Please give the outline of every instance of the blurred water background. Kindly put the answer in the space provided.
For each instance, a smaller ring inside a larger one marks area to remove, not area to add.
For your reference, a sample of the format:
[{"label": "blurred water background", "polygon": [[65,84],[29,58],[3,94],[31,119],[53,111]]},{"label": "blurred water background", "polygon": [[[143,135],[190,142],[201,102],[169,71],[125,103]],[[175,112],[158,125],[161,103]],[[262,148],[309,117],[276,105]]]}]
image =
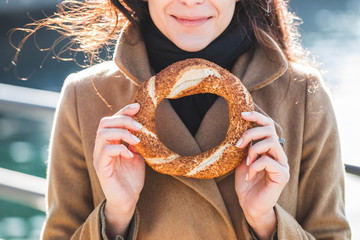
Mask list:
[{"label": "blurred water background", "polygon": [[[35,19],[41,19],[45,14],[50,15],[54,12],[58,0],[0,0],[0,97],[17,98],[22,98],[26,104],[18,105],[6,101],[0,102],[0,168],[7,169],[43,178],[46,176],[46,163],[48,143],[52,121],[52,112],[51,108],[55,103],[63,81],[69,73],[82,69],[73,62],[62,62],[47,56],[47,52],[40,52],[32,40],[26,44],[20,56],[17,71],[9,67],[15,51],[9,44],[7,32],[14,27],[20,27],[31,21],[30,16]],[[303,21],[301,28],[304,46],[310,51],[315,59],[322,63],[322,68],[332,94],[333,101],[339,124],[343,159],[344,163],[360,166],[360,158],[358,152],[360,129],[357,123],[360,115],[360,0],[292,0],[290,4],[291,8]],[[0,239],[23,240],[38,239],[44,218],[43,207],[29,207],[24,204],[19,204],[0,193]],[[353,230],[353,239],[360,239],[360,177],[346,173],[346,210]],[[50,47],[52,43],[59,35],[53,32],[40,31],[36,39],[42,49]],[[32,92],[32,96],[27,96],[26,89],[20,88],[14,94],[8,84],[16,86],[45,90],[55,92],[49,93],[40,91]],[[34,111],[26,106],[30,102],[36,105],[36,101],[46,102],[50,106],[38,108]],[[0,178],[8,178],[15,174],[0,172]],[[21,35],[14,35],[14,42],[18,41]],[[17,78],[29,77],[29,81],[22,81]],[[18,184],[26,184],[24,180]]]}]

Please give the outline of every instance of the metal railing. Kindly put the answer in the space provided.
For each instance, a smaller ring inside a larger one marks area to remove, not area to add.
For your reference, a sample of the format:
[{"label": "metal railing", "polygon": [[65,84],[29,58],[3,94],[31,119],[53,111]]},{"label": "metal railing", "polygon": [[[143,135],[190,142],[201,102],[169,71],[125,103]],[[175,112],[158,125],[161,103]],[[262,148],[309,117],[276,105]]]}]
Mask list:
[{"label": "metal railing", "polygon": [[29,88],[16,86],[5,84],[0,83],[0,112],[9,112],[23,116],[28,116],[35,119],[40,119],[51,117],[53,116],[59,97],[59,93],[55,92]]},{"label": "metal railing", "polygon": [[347,173],[355,175],[360,176],[360,167],[348,164],[344,164],[345,166],[345,170]]},{"label": "metal railing", "polygon": [[[59,95],[59,93],[14,86],[0,83],[0,111],[9,111],[14,112],[14,106],[21,115],[27,114],[37,119],[41,119],[45,115],[48,117],[53,115]],[[2,168],[0,168],[0,198],[27,206],[38,210],[45,211],[45,201],[46,179]],[[347,164],[345,164],[345,169],[347,173],[354,174],[360,177],[360,167]]]},{"label": "metal railing", "polygon": [[[46,121],[50,121],[53,117],[59,96],[60,93],[10,85],[0,83],[0,113],[4,113],[5,118],[8,113],[12,115],[19,116],[22,118],[35,119],[41,122]],[[45,203],[46,179],[15,171],[2,168],[0,169],[0,198],[9,201],[33,208],[41,211],[45,211]]]},{"label": "metal railing", "polygon": [[2,168],[0,168],[0,198],[9,201],[18,203],[41,211],[45,211],[45,202],[46,180],[42,178],[10,170]]}]

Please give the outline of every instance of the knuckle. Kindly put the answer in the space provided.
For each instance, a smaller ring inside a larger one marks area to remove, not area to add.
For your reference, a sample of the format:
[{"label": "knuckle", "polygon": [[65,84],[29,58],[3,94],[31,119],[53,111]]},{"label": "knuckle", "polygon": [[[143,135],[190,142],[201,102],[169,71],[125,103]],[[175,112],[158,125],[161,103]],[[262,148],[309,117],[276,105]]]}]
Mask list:
[{"label": "knuckle", "polygon": [[285,164],[286,169],[289,169],[290,168],[289,165],[288,159],[285,153],[286,152],[283,152],[284,160],[284,161],[286,165]]},{"label": "knuckle", "polygon": [[288,183],[290,179],[290,174],[288,170],[286,170],[284,174],[284,184]]},{"label": "knuckle", "polygon": [[271,136],[270,138],[269,136],[269,141],[270,139],[271,143],[275,144],[279,143],[278,138],[275,136]]},{"label": "knuckle", "polygon": [[274,133],[272,127],[268,125],[267,125],[263,126],[264,135],[265,133],[267,136],[271,136],[275,134]]},{"label": "knuckle", "polygon": [[97,138],[102,138],[104,135],[105,130],[101,128],[102,129],[98,129],[97,134]]},{"label": "knuckle", "polygon": [[119,116],[119,121],[122,126],[127,127],[132,124],[132,118],[124,115],[120,115],[122,116]]},{"label": "knuckle", "polygon": [[126,151],[127,151],[127,147],[123,144],[119,144],[119,148],[122,153]]},{"label": "knuckle", "polygon": [[289,173],[290,170],[288,169],[290,169],[289,166],[288,162],[286,162],[284,168],[285,166],[286,171]]},{"label": "knuckle", "polygon": [[106,155],[110,155],[112,151],[111,152],[112,147],[108,145],[105,145],[104,148],[104,152]]},{"label": "knuckle", "polygon": [[265,162],[269,164],[269,163],[273,163],[271,162],[275,160],[274,159],[267,155],[265,155],[261,157],[263,158]]},{"label": "knuckle", "polygon": [[268,117],[268,122],[269,122],[268,126],[275,130],[275,123],[273,119],[269,118]]},{"label": "knuckle", "polygon": [[126,133],[126,130],[122,128],[118,128],[120,129],[115,129],[118,131],[118,135],[121,140]]},{"label": "knuckle", "polygon": [[119,115],[115,117],[115,120],[119,123],[121,124],[122,123],[126,120],[124,115]]},{"label": "knuckle", "polygon": [[275,125],[269,125],[268,124],[267,129],[271,135],[276,135]]},{"label": "knuckle", "polygon": [[242,134],[242,138],[245,140],[252,139],[250,137],[250,133],[248,129],[247,131],[246,131]]},{"label": "knuckle", "polygon": [[100,120],[99,124],[99,128],[101,128],[105,126],[106,126],[106,124],[109,120],[111,117],[104,117]]},{"label": "knuckle", "polygon": [[266,165],[270,165],[273,164],[274,159],[273,159],[270,157],[266,155],[264,156],[262,156],[264,164]]}]

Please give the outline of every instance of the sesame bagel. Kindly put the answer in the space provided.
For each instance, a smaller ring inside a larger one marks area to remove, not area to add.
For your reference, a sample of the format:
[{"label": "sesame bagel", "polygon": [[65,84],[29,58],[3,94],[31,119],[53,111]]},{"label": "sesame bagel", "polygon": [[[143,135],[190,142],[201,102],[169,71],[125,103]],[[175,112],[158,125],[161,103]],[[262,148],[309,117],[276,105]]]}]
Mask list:
[{"label": "sesame bagel", "polygon": [[[141,106],[139,111],[133,118],[144,126],[140,131],[134,133],[141,141],[136,146],[137,151],[141,154],[147,163],[155,170],[161,173],[172,175],[180,175],[189,177],[206,179],[220,176],[234,169],[247,155],[247,148],[241,149],[234,146],[241,136],[252,124],[242,119],[240,113],[254,110],[254,106],[252,98],[250,94],[237,77],[221,67],[211,62],[201,59],[188,59],[183,61],[177,62],[169,66],[154,76],[150,78],[140,86],[134,98],[134,102],[138,102]],[[223,97],[227,102],[229,109],[229,125],[227,133],[224,139],[219,145],[199,154],[191,156],[182,156],[172,151],[161,142],[157,134],[155,120],[155,113],[158,106],[164,98],[173,99],[200,93],[211,93]]]}]

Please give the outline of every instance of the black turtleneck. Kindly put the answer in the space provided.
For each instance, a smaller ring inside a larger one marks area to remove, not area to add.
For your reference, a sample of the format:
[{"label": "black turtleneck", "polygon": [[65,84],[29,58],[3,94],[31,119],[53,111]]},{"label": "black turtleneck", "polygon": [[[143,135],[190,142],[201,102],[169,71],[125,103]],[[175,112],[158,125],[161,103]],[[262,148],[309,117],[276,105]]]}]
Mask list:
[{"label": "black turtleneck", "polygon": [[[164,35],[158,29],[149,17],[144,24],[144,37],[150,64],[157,73],[173,63],[190,58],[202,58],[213,62],[230,71],[237,58],[244,53],[250,48],[251,42],[243,27],[239,26],[234,19],[223,33],[205,48],[197,52],[188,52],[179,48]],[[172,106],[193,136],[195,136],[203,118],[218,96],[210,93],[202,94],[192,95],[177,99],[169,99]]]}]

